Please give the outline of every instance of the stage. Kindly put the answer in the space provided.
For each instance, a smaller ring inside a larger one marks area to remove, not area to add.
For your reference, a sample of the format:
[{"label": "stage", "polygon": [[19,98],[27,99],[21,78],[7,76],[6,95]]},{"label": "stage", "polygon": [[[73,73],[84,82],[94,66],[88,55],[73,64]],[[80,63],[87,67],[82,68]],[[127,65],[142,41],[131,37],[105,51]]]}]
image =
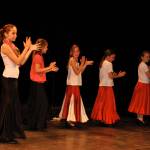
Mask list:
[{"label": "stage", "polygon": [[136,125],[133,120],[124,120],[118,125],[114,128],[110,128],[102,127],[96,125],[92,123],[89,123],[85,128],[77,129],[76,128],[72,129],[68,129],[62,128],[59,122],[57,121],[50,121],[49,124],[48,131],[38,132],[32,132],[26,131],[27,139],[23,140],[19,140],[19,144],[15,145],[7,144],[0,144],[0,150],[59,150],[112,150],[149,150],[150,148],[150,126],[141,127]]}]

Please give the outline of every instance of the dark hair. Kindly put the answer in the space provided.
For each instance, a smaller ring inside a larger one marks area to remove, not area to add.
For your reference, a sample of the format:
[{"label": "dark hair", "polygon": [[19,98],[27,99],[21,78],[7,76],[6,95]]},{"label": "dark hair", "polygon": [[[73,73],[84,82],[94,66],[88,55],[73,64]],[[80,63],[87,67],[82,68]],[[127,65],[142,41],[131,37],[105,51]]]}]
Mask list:
[{"label": "dark hair", "polygon": [[70,48],[70,51],[69,56],[72,57],[73,55],[74,50],[75,48],[79,48],[79,46],[75,44],[71,46],[73,47]]},{"label": "dark hair", "polygon": [[108,49],[104,51],[104,54],[100,62],[100,66],[99,64],[100,68],[101,68],[104,61],[107,56],[110,56],[116,53],[111,49]]},{"label": "dark hair", "polygon": [[38,52],[34,51],[33,53],[33,57],[36,53],[42,53],[42,50],[43,46],[44,48],[47,44],[48,46],[48,44],[47,40],[43,39],[44,38],[40,38],[36,40],[36,44],[40,44],[38,45],[42,48],[40,50],[39,48],[40,51]]},{"label": "dark hair", "polygon": [[150,51],[146,50],[142,51],[142,52],[140,56],[143,57],[146,53],[150,53]]},{"label": "dark hair", "polygon": [[0,47],[3,43],[4,38],[5,40],[5,33],[8,33],[13,27],[17,27],[15,25],[11,24],[7,24],[3,26],[0,30]]},{"label": "dark hair", "polygon": [[141,56],[142,58],[146,53],[150,53],[150,51],[146,50],[142,51],[142,52],[139,58],[139,62],[140,64],[142,60]]}]

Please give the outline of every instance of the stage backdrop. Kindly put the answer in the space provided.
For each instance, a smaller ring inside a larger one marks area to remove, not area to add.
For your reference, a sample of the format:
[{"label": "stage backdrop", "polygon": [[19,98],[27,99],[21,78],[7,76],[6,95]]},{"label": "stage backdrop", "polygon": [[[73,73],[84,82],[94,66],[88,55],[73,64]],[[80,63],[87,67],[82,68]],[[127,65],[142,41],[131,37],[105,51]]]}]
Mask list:
[{"label": "stage backdrop", "polygon": [[[20,16],[6,15],[1,17],[0,23],[0,27],[8,23],[12,23],[16,25],[18,29],[18,35],[17,39],[15,43],[21,51],[23,48],[23,41],[26,36],[31,36],[34,44],[37,38],[44,38],[48,40],[49,44],[49,49],[48,53],[44,56],[45,60],[45,67],[52,61],[56,61],[59,68],[59,73],[48,73],[47,78],[46,89],[48,96],[50,106],[50,110],[53,116],[59,112],[63,99],[65,91],[66,85],[67,70],[67,66],[69,55],[69,51],[72,44],[78,44],[81,51],[81,55],[85,56],[90,60],[94,60],[94,65],[87,68],[83,74],[83,85],[81,88],[81,92],[83,97],[83,101],[89,114],[90,114],[92,108],[97,94],[99,81],[99,63],[103,55],[104,49],[110,48],[114,50],[117,55],[116,60],[114,63],[114,70],[118,72],[121,70],[125,70],[127,72],[127,76],[122,79],[116,79],[115,82],[115,87],[114,87],[116,98],[117,109],[120,115],[128,115],[127,110],[132,94],[135,85],[137,81],[137,68],[139,60],[139,55],[143,49],[149,49],[148,45],[148,41],[149,40],[145,41],[145,45],[141,45],[138,37],[138,33],[133,30],[132,31],[133,27],[128,26],[128,30],[125,30],[127,26],[123,22],[119,24],[114,19],[114,23],[110,24],[108,20],[103,19],[100,23],[98,18],[86,17],[82,18],[81,16],[79,21],[77,17],[73,19],[72,18],[61,16],[52,17],[47,15],[47,16],[38,17],[38,13],[37,16],[30,16],[26,17]],[[29,75],[31,63],[31,57],[25,65],[21,67],[20,72],[19,85],[20,99],[23,105],[27,103],[28,96],[30,85]],[[0,59],[0,73],[2,75],[3,67],[2,59]],[[136,42],[133,42],[132,38],[136,39]]]}]

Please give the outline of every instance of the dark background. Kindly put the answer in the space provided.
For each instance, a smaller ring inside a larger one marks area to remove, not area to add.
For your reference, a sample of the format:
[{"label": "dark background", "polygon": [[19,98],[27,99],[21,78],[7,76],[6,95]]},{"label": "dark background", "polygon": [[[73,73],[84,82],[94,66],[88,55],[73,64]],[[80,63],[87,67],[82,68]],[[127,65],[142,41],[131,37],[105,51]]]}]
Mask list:
[{"label": "dark background", "polygon": [[[52,61],[56,61],[59,68],[59,73],[48,73],[47,78],[46,89],[50,105],[51,116],[58,115],[63,99],[65,92],[67,72],[67,65],[69,53],[69,50],[72,44],[78,44],[81,50],[81,54],[86,56],[89,59],[94,60],[94,65],[87,68],[83,74],[83,85],[81,88],[81,92],[87,112],[90,114],[97,94],[99,81],[99,63],[105,49],[109,48],[114,49],[117,55],[116,60],[114,63],[114,71],[126,70],[127,74],[125,78],[115,80],[115,87],[114,87],[116,98],[116,102],[118,113],[122,116],[130,116],[127,111],[134,87],[137,81],[137,68],[139,60],[139,56],[143,49],[149,50],[149,34],[150,32],[148,20],[145,15],[140,13],[142,9],[133,10],[131,14],[130,11],[134,8],[131,6],[130,8],[125,6],[115,7],[104,5],[106,6],[99,5],[96,7],[91,6],[87,8],[86,5],[82,5],[81,7],[72,5],[67,7],[62,7],[60,3],[54,8],[50,4],[46,8],[46,4],[41,2],[42,5],[37,8],[34,6],[28,12],[28,5],[24,7],[17,7],[17,13],[13,10],[6,13],[8,11],[3,11],[0,16],[0,27],[8,23],[12,23],[16,25],[18,29],[18,37],[15,44],[22,50],[24,45],[22,43],[26,36],[31,36],[34,43],[37,38],[44,38],[48,40],[49,44],[49,52],[44,56],[45,60],[45,66],[49,64]],[[27,63],[21,67],[20,73],[19,84],[20,97],[22,104],[26,104],[30,85],[29,75],[31,63],[31,56]],[[0,74],[2,74],[3,68],[2,60],[0,58]]]}]

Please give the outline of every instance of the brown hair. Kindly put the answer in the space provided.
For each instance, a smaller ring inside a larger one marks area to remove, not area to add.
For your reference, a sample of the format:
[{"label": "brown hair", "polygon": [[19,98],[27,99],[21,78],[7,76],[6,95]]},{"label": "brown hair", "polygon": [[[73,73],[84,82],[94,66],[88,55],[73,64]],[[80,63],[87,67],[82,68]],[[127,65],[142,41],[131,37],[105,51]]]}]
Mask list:
[{"label": "brown hair", "polygon": [[142,51],[142,52],[139,59],[140,63],[142,61],[141,57],[143,57],[146,53],[150,54],[150,51],[146,50]]},{"label": "brown hair", "polygon": [[48,46],[48,44],[47,40],[43,39],[44,38],[40,38],[36,40],[36,44],[40,44],[38,45],[42,48],[40,50],[39,48],[40,51],[38,52],[34,51],[33,53],[33,57],[36,53],[42,53],[42,50],[43,46],[44,48],[47,44]]},{"label": "brown hair", "polygon": [[0,30],[0,47],[3,43],[4,38],[5,40],[5,33],[8,33],[13,27],[17,27],[15,25],[11,24],[7,24],[3,26]]},{"label": "brown hair", "polygon": [[100,68],[101,68],[104,61],[107,56],[110,56],[116,53],[111,49],[106,49],[108,50],[105,50],[104,54],[100,62],[100,66],[99,64]]},{"label": "brown hair", "polygon": [[[73,57],[73,53],[75,48],[79,48],[79,46],[75,44],[74,43],[70,49],[69,55],[69,59],[72,57]],[[69,61],[68,62],[67,68],[68,70],[69,62]]]},{"label": "brown hair", "polygon": [[75,48],[79,48],[79,46],[75,44],[71,46],[73,47],[70,48],[70,52],[69,56],[72,57],[73,57],[73,53]]}]

